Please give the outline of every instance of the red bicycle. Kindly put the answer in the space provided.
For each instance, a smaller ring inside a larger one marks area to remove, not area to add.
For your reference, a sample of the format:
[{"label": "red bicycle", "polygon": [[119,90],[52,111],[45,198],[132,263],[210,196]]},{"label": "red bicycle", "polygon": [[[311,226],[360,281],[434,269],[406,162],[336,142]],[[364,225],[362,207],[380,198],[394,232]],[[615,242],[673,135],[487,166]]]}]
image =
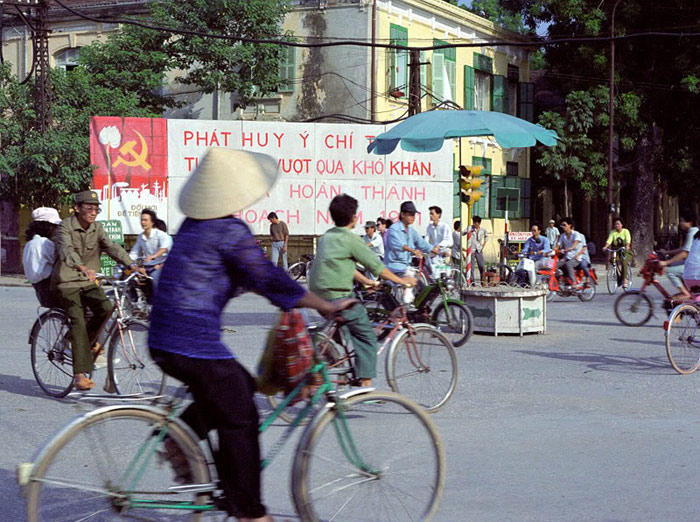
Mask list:
[{"label": "red bicycle", "polygon": [[[547,301],[551,301],[558,295],[562,297],[576,296],[582,301],[586,302],[591,300],[595,297],[597,281],[597,275],[592,265],[589,269],[590,275],[590,280],[586,281],[583,269],[579,268],[575,269],[575,281],[573,282],[556,268],[557,263],[555,262],[549,268],[545,268],[538,270],[538,280],[546,283],[549,291],[546,298]],[[562,255],[557,251],[555,254],[555,261]]]},{"label": "red bicycle", "polygon": [[683,301],[674,301],[671,296],[658,281],[656,276],[663,275],[664,269],[658,264],[659,258],[657,253],[651,252],[640,272],[644,282],[639,290],[630,290],[626,293],[619,296],[616,301],[614,307],[615,314],[619,321],[628,326],[640,326],[649,321],[654,311],[653,301],[646,294],[646,288],[653,286],[664,296],[664,311],[669,312]]}]

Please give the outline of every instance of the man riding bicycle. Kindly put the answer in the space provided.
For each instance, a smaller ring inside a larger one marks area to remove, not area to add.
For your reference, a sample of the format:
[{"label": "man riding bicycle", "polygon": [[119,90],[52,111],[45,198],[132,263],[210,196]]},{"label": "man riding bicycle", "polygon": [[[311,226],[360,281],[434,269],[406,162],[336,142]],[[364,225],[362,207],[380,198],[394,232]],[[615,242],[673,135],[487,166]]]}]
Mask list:
[{"label": "man riding bicycle", "polygon": [[384,261],[390,271],[399,276],[404,276],[411,263],[412,254],[422,260],[424,253],[438,254],[439,247],[433,247],[411,226],[414,222],[417,209],[412,201],[404,201],[400,207],[400,220],[392,225],[389,229]]},{"label": "man riding bicycle", "polygon": [[[70,328],[74,382],[75,388],[79,390],[90,390],[96,384],[85,375],[92,371],[94,366],[92,351],[99,352],[101,348],[96,343],[98,334],[106,320],[112,315],[113,305],[102,289],[95,284],[96,276],[100,266],[100,254],[105,253],[118,262],[136,269],[136,265],[123,248],[110,240],[100,223],[96,222],[97,215],[100,211],[99,202],[96,192],[87,190],[75,195],[75,214],[63,219],[56,234],[56,248],[57,258],[52,275],[52,286],[58,295],[60,306],[64,309],[70,320]],[[89,308],[93,316],[86,322],[84,311]],[[111,390],[111,383],[107,382],[105,386],[106,390]]]}]

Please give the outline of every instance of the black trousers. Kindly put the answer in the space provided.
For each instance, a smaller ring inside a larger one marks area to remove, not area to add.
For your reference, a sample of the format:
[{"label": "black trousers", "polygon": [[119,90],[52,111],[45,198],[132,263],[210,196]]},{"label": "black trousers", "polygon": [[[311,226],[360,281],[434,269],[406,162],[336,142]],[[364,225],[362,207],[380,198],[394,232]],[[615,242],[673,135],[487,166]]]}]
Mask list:
[{"label": "black trousers", "polygon": [[182,413],[181,418],[204,440],[209,431],[214,430],[218,432],[219,448],[216,463],[220,481],[228,503],[228,511],[231,516],[255,518],[264,516],[267,510],[261,501],[261,461],[258,435],[259,421],[258,413],[253,400],[255,386],[253,378],[235,359],[197,359],[159,350],[151,350],[152,358],[165,372],[186,384],[193,396],[194,402]]}]

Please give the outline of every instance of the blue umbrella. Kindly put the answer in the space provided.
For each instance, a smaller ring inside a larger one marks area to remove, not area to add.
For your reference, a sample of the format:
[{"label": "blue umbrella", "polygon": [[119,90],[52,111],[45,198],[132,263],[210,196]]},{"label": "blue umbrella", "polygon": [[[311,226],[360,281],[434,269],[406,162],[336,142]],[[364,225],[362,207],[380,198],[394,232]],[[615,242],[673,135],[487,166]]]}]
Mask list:
[{"label": "blue umbrella", "polygon": [[554,131],[507,114],[487,111],[469,111],[435,110],[420,113],[411,117],[375,138],[368,147],[368,152],[383,155],[393,152],[401,141],[402,149],[413,152],[433,152],[441,149],[445,139],[481,136],[493,136],[498,144],[504,148],[535,146],[537,140],[546,146],[554,146],[558,137]]}]

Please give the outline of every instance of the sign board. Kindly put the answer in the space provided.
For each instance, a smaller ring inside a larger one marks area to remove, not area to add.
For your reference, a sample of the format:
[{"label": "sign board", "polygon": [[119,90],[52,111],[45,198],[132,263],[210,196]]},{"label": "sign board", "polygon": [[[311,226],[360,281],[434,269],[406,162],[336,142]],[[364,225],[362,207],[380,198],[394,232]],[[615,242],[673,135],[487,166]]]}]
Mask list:
[{"label": "sign board", "polygon": [[509,242],[524,242],[533,235],[532,234],[531,232],[514,232],[510,231],[512,232],[508,232],[508,238]]},{"label": "sign board", "polygon": [[[107,221],[98,221],[102,225],[110,240],[123,246],[124,244],[124,237],[123,237],[121,221],[117,220],[111,220]],[[100,257],[100,271],[109,277],[113,276],[113,267],[117,265],[117,262],[107,255],[103,254]]]},{"label": "sign board", "polygon": [[382,125],[335,124],[287,122],[179,120],[169,119],[93,117],[91,121],[91,158],[97,169],[93,182],[109,219],[119,219],[126,234],[140,233],[139,217],[142,208],[153,208],[167,224],[169,233],[175,233],[184,218],[177,205],[180,191],[208,148],[221,147],[266,153],[277,159],[280,176],[265,198],[235,214],[250,226],[254,234],[267,234],[269,230],[268,213],[274,211],[289,227],[291,235],[319,235],[333,226],[327,207],[333,197],[344,192],[359,200],[358,233],[362,233],[364,221],[384,217],[397,218],[401,201],[413,200],[421,213],[417,215],[416,226],[422,233],[428,223],[428,206],[439,205],[446,216],[452,216],[453,194],[453,143],[448,139],[440,151],[429,153],[410,153],[400,149],[388,156],[371,155],[365,151],[372,138],[390,128]]}]

